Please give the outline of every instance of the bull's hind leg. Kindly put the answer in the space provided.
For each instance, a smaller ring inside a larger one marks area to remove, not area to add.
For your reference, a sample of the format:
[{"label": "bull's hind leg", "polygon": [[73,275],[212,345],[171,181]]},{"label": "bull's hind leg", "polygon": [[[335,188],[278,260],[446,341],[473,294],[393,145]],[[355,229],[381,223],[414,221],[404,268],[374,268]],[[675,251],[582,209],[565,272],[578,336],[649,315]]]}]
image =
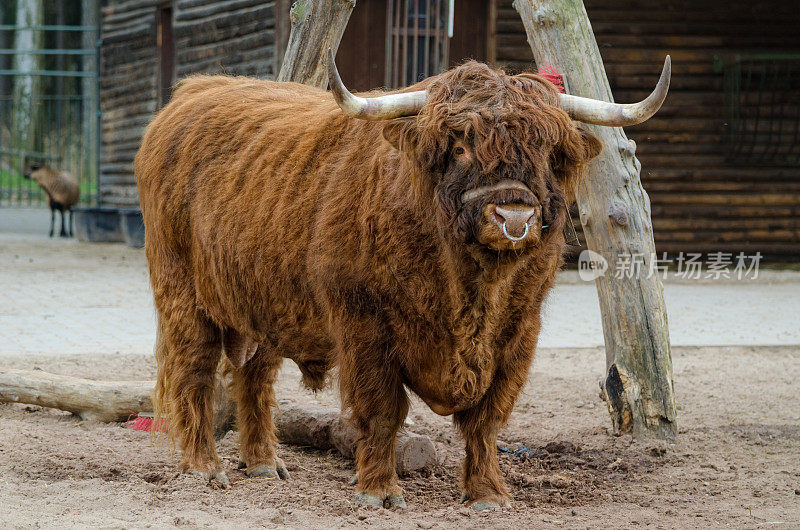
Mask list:
[{"label": "bull's hind leg", "polygon": [[246,468],[246,474],[251,477],[260,477],[288,479],[289,474],[282,460],[276,456],[275,449],[277,440],[270,407],[275,406],[273,385],[283,358],[268,346],[259,345],[254,355],[239,369],[234,371],[234,389],[238,405],[237,415],[240,434],[240,449],[241,465]]},{"label": "bull's hind leg", "polygon": [[194,308],[194,304],[177,304],[177,295],[170,305],[171,311],[167,312],[161,307],[159,313],[159,337],[157,347],[159,370],[156,400],[158,409],[165,413],[171,436],[178,440],[182,453],[180,467],[183,471],[200,476],[207,480],[216,479],[225,487],[230,483],[220,465],[213,437],[213,397],[216,373],[221,353],[220,329]]}]

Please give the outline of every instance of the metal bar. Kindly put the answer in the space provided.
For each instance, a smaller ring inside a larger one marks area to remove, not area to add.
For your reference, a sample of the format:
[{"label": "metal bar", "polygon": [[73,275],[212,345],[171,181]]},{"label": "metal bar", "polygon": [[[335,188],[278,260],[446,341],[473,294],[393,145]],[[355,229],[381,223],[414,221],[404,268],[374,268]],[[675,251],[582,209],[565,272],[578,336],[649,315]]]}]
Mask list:
[{"label": "metal bar", "polygon": [[97,51],[93,49],[50,49],[28,50],[0,49],[0,55],[32,54],[37,55],[94,55]]},{"label": "metal bar", "polygon": [[[441,32],[434,29],[430,29],[429,36],[434,37],[438,36]],[[396,28],[392,30],[392,33],[396,35],[402,35],[402,28]],[[425,36],[426,34],[426,30],[421,28],[420,27],[419,34],[421,36]]]},{"label": "metal bar", "polygon": [[[764,150],[761,154],[761,159],[764,160],[773,154],[780,142],[773,142],[773,130],[776,119],[776,97],[778,96],[779,74],[779,68],[777,64],[773,62],[772,64],[773,68],[772,85],[770,92],[769,106],[767,123],[768,127]],[[779,118],[776,123],[780,126],[781,122]]]},{"label": "metal bar", "polygon": [[[791,143],[792,146],[798,146],[800,143],[800,102],[798,102],[796,106],[797,110],[794,122],[794,137]],[[791,73],[790,78],[791,80]]]},{"label": "metal bar", "polygon": [[419,39],[419,0],[414,0],[414,16],[413,41],[412,74],[412,79],[410,80],[412,84],[417,82],[419,74],[418,67]]},{"label": "metal bar", "polygon": [[394,0],[395,4],[395,15],[394,22],[396,26],[395,32],[393,66],[393,82],[391,88],[398,88],[400,85],[400,48],[401,42],[400,27],[401,7],[403,0]]},{"label": "metal bar", "polygon": [[11,25],[5,24],[7,25],[0,25],[0,31],[6,30],[11,31],[23,30],[42,31],[97,31],[97,26],[66,25],[45,25],[23,26]]},{"label": "metal bar", "polygon": [[435,0],[436,4],[435,30],[436,32],[434,44],[435,50],[434,56],[435,58],[434,69],[433,73],[437,74],[441,72],[441,48],[442,44],[440,23],[441,25],[441,12],[443,0]]},{"label": "metal bar", "polygon": [[19,76],[28,76],[32,75],[49,76],[78,77],[96,77],[98,73],[94,72],[72,71],[42,70],[27,71],[15,70],[0,70],[0,75]]},{"label": "metal bar", "polygon": [[392,60],[393,34],[393,0],[386,0],[386,27],[385,50],[384,81],[384,85],[387,89],[392,86],[391,77]]},{"label": "metal bar", "polygon": [[410,0],[405,0],[403,12],[403,33],[402,66],[402,78],[399,86],[403,87],[408,85],[408,45],[409,35],[408,26],[410,11]]},{"label": "metal bar", "polygon": [[453,29],[453,24],[452,15],[454,12],[454,0],[446,0],[448,11],[448,25],[447,30],[443,36],[443,52],[442,56],[443,58],[441,71],[446,70],[449,66],[449,50],[451,33]]},{"label": "metal bar", "polygon": [[423,52],[424,53],[423,70],[423,75],[425,79],[430,76],[430,25],[430,16],[431,0],[426,0],[425,15],[425,24]]},{"label": "metal bar", "polygon": [[21,156],[26,155],[32,158],[40,159],[45,160],[60,160],[60,157],[57,155],[49,155],[45,153],[39,152],[29,151],[21,149],[4,149],[0,146],[0,154],[3,154],[13,156]]},{"label": "metal bar", "polygon": [[800,54],[792,53],[783,54],[785,53],[773,54],[764,53],[762,54],[740,54],[735,56],[734,61],[744,62],[755,61],[793,61],[800,60]]}]

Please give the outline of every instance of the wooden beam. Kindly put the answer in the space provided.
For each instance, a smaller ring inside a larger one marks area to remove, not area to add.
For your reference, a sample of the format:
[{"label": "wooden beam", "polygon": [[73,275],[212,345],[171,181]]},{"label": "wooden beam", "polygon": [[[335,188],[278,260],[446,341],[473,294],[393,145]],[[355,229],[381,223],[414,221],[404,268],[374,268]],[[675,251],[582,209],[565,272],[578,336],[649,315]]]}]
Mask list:
[{"label": "wooden beam", "polygon": [[[669,440],[677,434],[671,358],[663,288],[658,274],[647,275],[647,271],[655,255],[649,199],[640,181],[640,164],[635,155],[635,144],[627,139],[622,128],[585,126],[604,142],[604,151],[592,164],[576,195],[581,220],[589,249],[601,254],[612,268],[619,258],[640,254],[644,260],[642,273],[618,276],[609,273],[596,279],[605,337],[607,372],[601,387],[616,431],[636,435],[652,435]],[[567,93],[613,102],[611,90],[590,22],[581,0],[515,0],[513,4],[521,16],[537,64],[552,63],[564,76]],[[653,71],[654,85],[659,72]]]},{"label": "wooden beam", "polygon": [[284,59],[277,77],[277,81],[292,81],[326,89],[328,81],[325,57],[328,49],[332,49],[335,55],[350,16],[356,4],[356,0],[297,0],[290,10],[291,31]]}]

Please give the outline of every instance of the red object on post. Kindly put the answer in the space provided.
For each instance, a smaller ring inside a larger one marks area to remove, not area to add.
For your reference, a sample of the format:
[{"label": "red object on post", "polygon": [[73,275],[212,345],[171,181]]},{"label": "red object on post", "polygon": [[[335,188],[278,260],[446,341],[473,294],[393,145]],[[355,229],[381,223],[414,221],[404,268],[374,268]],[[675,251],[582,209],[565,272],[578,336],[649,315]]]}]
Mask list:
[{"label": "red object on post", "polygon": [[562,74],[550,63],[546,63],[538,69],[539,76],[540,75],[548,81],[552,83],[561,93],[565,93],[565,88]]}]

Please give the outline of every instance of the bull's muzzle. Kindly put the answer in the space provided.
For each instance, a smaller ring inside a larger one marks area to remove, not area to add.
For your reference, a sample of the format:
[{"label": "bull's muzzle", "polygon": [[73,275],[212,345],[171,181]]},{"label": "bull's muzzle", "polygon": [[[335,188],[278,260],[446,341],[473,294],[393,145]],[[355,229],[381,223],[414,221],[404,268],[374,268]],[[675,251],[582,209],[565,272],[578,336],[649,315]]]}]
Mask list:
[{"label": "bull's muzzle", "polygon": [[490,205],[486,210],[486,214],[490,221],[498,225],[501,229],[504,236],[509,240],[513,242],[518,242],[523,240],[528,236],[531,225],[537,221],[537,212],[535,207],[522,204],[506,204],[502,205]]}]

